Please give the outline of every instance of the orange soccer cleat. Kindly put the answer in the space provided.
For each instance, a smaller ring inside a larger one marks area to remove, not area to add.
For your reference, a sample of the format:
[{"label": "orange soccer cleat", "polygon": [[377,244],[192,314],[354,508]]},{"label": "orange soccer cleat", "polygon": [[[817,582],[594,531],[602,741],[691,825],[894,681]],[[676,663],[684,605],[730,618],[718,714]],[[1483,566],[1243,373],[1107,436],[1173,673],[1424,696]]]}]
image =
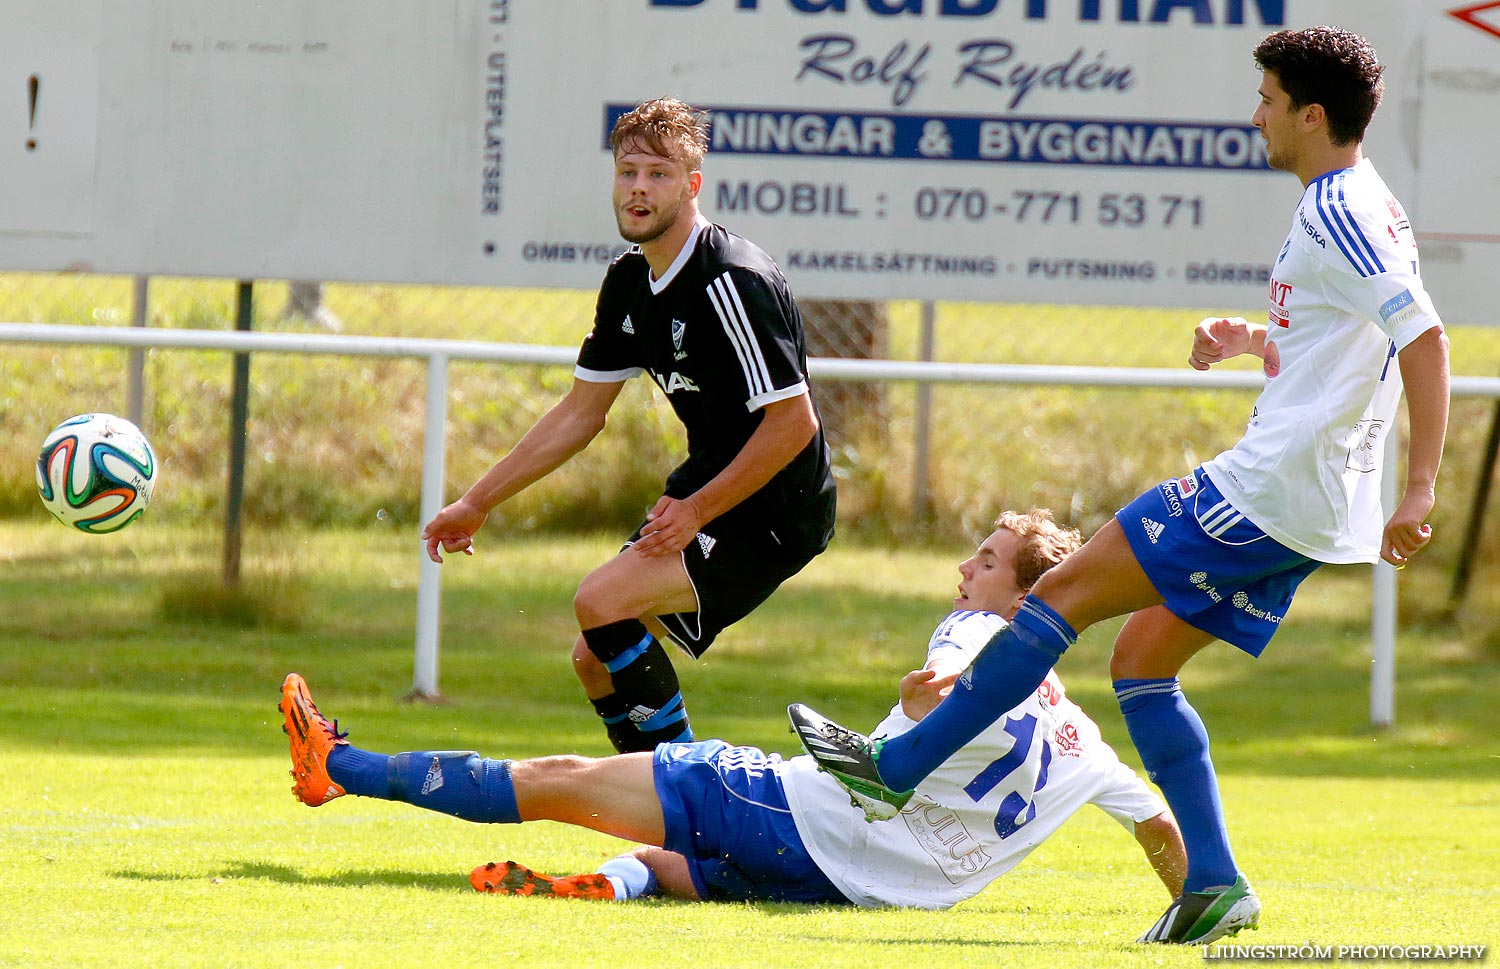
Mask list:
[{"label": "orange soccer cleat", "polygon": [[536,873],[512,860],[501,863],[492,862],[474,869],[469,879],[475,890],[486,893],[519,896],[543,896],[600,900],[613,900],[615,896],[613,887],[605,875],[597,873],[551,878]]},{"label": "orange soccer cleat", "polygon": [[345,794],[344,789],[332,781],[326,766],[328,754],[334,747],[347,744],[346,733],[338,732],[336,719],[332,724],[319,712],[302,677],[292,672],[284,680],[279,708],[284,717],[283,729],[289,738],[292,763],[291,775],[294,779],[293,794],[305,805],[316,807]]}]

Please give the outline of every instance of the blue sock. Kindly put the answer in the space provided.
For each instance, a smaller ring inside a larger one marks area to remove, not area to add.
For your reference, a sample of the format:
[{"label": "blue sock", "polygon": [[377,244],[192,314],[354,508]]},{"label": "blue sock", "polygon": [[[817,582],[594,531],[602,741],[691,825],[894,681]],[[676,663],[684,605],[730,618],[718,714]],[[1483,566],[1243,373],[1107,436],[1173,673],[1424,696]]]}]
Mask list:
[{"label": "blue sock", "polygon": [[368,751],[349,745],[334,746],[328,755],[326,765],[330,778],[350,795],[381,798],[388,798],[388,784],[389,756]]},{"label": "blue sock", "polygon": [[954,691],[912,729],[885,742],[878,755],[879,775],[892,790],[909,791],[979,733],[1034,692],[1077,635],[1065,620],[1038,598],[1028,595],[1013,621],[990,640],[955,684]]},{"label": "blue sock", "polygon": [[657,879],[654,873],[638,858],[630,854],[625,854],[611,859],[600,866],[597,871],[607,877],[614,888],[617,901],[651,896],[658,893]]},{"label": "blue sock", "polygon": [[510,761],[486,759],[471,751],[418,751],[386,756],[343,745],[329,753],[327,765],[330,777],[350,794],[403,802],[479,823],[521,823],[510,770]]},{"label": "blue sock", "polygon": [[1184,891],[1194,892],[1234,884],[1238,870],[1230,849],[1215,772],[1209,752],[1209,738],[1201,718],[1185,698],[1176,677],[1160,679],[1123,679],[1113,684],[1131,738],[1150,777],[1161,790],[1181,829],[1189,860]]}]

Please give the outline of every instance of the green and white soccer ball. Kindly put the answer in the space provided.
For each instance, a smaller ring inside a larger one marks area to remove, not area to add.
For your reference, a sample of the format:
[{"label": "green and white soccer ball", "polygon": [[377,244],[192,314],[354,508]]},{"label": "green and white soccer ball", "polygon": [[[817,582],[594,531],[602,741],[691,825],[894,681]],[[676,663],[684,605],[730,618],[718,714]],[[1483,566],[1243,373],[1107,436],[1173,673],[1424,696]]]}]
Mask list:
[{"label": "green and white soccer ball", "polygon": [[43,504],[59,522],[84,532],[98,534],[118,531],[138,519],[151,501],[158,467],[154,453],[144,434],[131,422],[109,414],[82,414],[61,422],[45,439],[37,463],[37,488]]}]

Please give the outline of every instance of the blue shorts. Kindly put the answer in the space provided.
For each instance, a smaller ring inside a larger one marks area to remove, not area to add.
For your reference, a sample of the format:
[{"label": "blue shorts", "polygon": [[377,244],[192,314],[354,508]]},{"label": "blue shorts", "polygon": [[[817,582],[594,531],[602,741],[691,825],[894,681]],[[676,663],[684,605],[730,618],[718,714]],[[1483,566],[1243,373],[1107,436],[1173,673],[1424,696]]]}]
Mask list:
[{"label": "blue shorts", "polygon": [[1322,564],[1276,542],[1230,505],[1200,467],[1186,477],[1165,481],[1116,513],[1138,562],[1165,601],[1165,608],[1184,621],[1257,657],[1261,654],[1284,617],[1299,583]]},{"label": "blue shorts", "polygon": [[693,883],[702,899],[723,901],[774,901],[851,904],[812,860],[798,834],[775,766],[782,760],[778,754],[767,755],[754,747],[733,747],[716,739],[685,744],[665,743],[656,748],[653,764],[654,785],[663,810],[665,834],[663,847],[686,857]]}]

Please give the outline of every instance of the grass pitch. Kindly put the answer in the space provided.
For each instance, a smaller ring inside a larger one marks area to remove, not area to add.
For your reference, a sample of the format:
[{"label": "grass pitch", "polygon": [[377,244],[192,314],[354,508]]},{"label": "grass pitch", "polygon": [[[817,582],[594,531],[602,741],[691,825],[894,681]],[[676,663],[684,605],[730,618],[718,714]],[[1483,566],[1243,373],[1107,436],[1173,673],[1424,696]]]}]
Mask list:
[{"label": "grass pitch", "polygon": [[[397,804],[346,798],[312,811],[293,800],[276,700],[287,670],[306,674],[322,707],[369,749],[472,748],[493,756],[608,750],[566,667],[576,580],[615,547],[615,538],[508,541],[493,528],[481,536],[480,555],[446,565],[440,706],[400,702],[411,681],[417,546],[412,522],[354,532],[257,532],[245,570],[249,589],[275,604],[249,629],[193,620],[180,591],[195,584],[211,598],[219,534],[144,521],[111,538],[71,534],[37,514],[32,522],[0,524],[0,827],[0,893],[9,908],[0,928],[0,966],[405,966],[498,964],[758,966],[1200,966],[1203,954],[1134,945],[1168,900],[1127,835],[1097,811],[1084,811],[1015,871],[949,913],[660,902],[610,905],[477,896],[466,884],[470,867],[511,857],[551,874],[587,870],[625,844],[561,825],[477,826]],[[1219,645],[1188,666],[1183,682],[1212,731],[1236,855],[1266,904],[1262,930],[1235,940],[1268,945],[1500,944],[1500,744],[1494,726],[1500,657],[1441,628],[1403,628],[1396,729],[1368,727],[1368,569],[1325,569],[1307,582],[1289,621],[1260,662]],[[893,551],[837,544],[695,664],[679,663],[697,733],[793,754],[783,706],[802,699],[855,724],[872,725],[889,705],[898,676],[919,663],[928,631],[945,612],[962,550]],[[1059,674],[1128,762],[1137,763],[1107,685],[1106,660],[1113,629],[1094,628],[1063,661]],[[1442,582],[1418,566],[1402,574],[1408,597]]]}]

